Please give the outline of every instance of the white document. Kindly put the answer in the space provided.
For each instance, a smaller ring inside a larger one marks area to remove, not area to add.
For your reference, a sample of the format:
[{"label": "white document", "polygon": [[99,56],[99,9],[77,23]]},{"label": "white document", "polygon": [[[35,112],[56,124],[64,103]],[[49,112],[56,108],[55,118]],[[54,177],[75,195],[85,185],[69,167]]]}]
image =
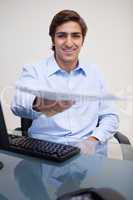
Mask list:
[{"label": "white document", "polygon": [[129,100],[128,98],[115,95],[111,94],[99,94],[92,92],[91,92],[87,94],[81,94],[69,91],[66,92],[62,91],[55,91],[51,89],[51,90],[40,85],[44,85],[42,84],[35,84],[35,81],[34,84],[29,84],[33,86],[29,86],[29,85],[24,83],[23,85],[18,83],[16,86],[16,89],[19,89],[21,91],[32,94],[36,96],[51,100],[69,100],[78,101],[84,103],[90,101],[105,100],[118,101]]}]

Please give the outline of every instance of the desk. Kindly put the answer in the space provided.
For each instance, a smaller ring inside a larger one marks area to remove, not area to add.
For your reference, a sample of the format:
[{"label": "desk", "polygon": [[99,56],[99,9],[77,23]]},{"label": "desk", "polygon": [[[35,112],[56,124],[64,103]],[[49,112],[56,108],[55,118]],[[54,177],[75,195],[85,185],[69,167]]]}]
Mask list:
[{"label": "desk", "polygon": [[[0,200],[55,200],[57,196],[70,191],[76,190],[80,188],[91,187],[110,187],[118,191],[125,196],[127,200],[133,200],[133,160],[122,160],[110,159],[105,157],[101,155],[93,155],[87,156],[82,153],[63,163],[55,163],[36,158],[20,155],[6,151],[0,150],[0,159],[4,164],[4,168],[0,172]],[[127,145],[127,151],[130,151],[130,149]]]}]

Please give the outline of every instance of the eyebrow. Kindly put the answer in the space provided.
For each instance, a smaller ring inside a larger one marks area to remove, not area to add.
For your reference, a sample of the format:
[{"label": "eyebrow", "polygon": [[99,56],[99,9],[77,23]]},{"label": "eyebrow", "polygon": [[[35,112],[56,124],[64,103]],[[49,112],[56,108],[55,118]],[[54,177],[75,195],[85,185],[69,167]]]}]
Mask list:
[{"label": "eyebrow", "polygon": [[57,32],[54,34],[58,35],[62,34],[66,34],[67,36],[67,34],[78,35],[82,35],[82,33],[80,32],[70,32],[72,33],[64,32]]}]

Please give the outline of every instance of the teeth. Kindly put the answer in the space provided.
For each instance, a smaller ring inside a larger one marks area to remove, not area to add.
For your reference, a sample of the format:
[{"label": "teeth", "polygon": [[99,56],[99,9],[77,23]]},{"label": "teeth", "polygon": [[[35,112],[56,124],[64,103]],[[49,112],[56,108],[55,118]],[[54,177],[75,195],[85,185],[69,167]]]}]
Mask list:
[{"label": "teeth", "polygon": [[75,51],[73,50],[65,50],[63,51],[70,52]]}]

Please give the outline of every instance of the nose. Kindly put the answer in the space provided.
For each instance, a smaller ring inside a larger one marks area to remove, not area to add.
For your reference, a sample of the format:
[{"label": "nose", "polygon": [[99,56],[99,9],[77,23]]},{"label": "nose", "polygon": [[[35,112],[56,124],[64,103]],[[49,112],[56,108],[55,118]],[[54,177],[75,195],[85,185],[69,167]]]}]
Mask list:
[{"label": "nose", "polygon": [[70,48],[71,47],[73,46],[73,41],[71,36],[69,34],[66,39],[65,45]]}]

